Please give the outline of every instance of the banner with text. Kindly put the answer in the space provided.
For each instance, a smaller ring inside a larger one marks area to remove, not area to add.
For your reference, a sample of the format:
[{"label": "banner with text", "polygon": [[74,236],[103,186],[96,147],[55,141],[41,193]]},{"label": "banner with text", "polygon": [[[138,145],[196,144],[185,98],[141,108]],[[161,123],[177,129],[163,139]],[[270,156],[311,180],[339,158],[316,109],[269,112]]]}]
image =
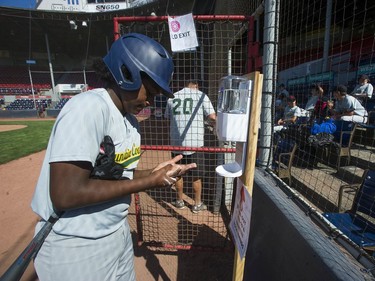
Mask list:
[{"label": "banner with text", "polygon": [[198,42],[194,22],[193,16],[191,13],[186,15],[173,17],[168,17],[168,22],[170,35],[171,45],[172,52],[182,52],[194,50],[198,46]]}]

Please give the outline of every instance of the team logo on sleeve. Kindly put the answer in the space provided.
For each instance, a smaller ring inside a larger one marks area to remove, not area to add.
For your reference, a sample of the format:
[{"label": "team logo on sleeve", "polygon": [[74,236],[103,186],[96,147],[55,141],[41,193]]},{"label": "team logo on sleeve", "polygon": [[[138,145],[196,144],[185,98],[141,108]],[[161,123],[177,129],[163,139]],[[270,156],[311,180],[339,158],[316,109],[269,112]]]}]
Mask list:
[{"label": "team logo on sleeve", "polygon": [[128,168],[132,166],[138,162],[140,158],[141,152],[141,147],[134,144],[133,145],[131,149],[126,149],[126,151],[122,152],[116,153],[115,158],[115,162],[121,165],[125,168]]}]

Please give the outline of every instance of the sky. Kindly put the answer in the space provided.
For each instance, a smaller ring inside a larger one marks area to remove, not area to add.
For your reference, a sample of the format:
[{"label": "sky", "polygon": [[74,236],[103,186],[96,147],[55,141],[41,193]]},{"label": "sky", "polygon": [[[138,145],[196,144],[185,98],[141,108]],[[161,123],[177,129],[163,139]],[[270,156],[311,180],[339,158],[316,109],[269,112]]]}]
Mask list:
[{"label": "sky", "polygon": [[0,6],[7,7],[15,7],[19,8],[30,9],[30,8],[34,9],[36,4],[36,0],[0,0]]}]

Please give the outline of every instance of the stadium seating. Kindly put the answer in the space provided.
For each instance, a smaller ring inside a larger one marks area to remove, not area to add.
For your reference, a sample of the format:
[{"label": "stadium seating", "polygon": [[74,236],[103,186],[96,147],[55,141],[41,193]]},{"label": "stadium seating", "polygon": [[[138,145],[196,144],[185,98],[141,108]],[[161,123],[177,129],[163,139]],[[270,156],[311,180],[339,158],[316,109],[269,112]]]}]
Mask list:
[{"label": "stadium seating", "polygon": [[[31,89],[30,78],[29,73],[26,67],[8,66],[0,66],[0,94],[31,94]],[[54,74],[54,81],[56,85],[61,84],[85,84],[83,71],[65,72],[60,72],[56,71]],[[46,90],[51,89],[52,85],[50,72],[44,69],[43,71],[32,71],[33,87],[35,91]],[[86,82],[89,86],[89,88],[95,88],[103,86],[101,81],[97,77],[95,73],[91,71],[86,71]]]},{"label": "stadium seating", "polygon": [[[2,66],[0,69],[0,92],[4,94],[10,93],[11,94],[17,93],[19,94],[21,93],[26,94],[31,93],[31,89],[30,78],[28,71],[26,67]],[[33,86],[34,90],[38,91],[44,89],[51,89],[51,80],[49,72],[37,73],[32,73]]]},{"label": "stadium seating", "polygon": [[375,111],[375,99],[372,98],[372,99],[367,100],[364,105],[365,109],[369,112],[371,111]]},{"label": "stadium seating", "polygon": [[[17,99],[5,107],[8,110],[24,110],[33,109],[35,108],[34,101],[33,99],[28,99],[25,98],[21,99]],[[51,103],[51,99],[36,99],[35,101],[37,109],[38,107],[39,109],[42,105],[44,109],[49,107]]]},{"label": "stadium seating", "polygon": [[64,106],[69,100],[69,98],[63,98],[55,105],[54,109],[62,109]]},{"label": "stadium seating", "polygon": [[[361,185],[342,185],[339,190],[338,207],[339,213],[324,213],[323,216],[335,226],[344,234],[363,249],[373,252],[375,249],[375,226],[372,221],[375,219],[375,170],[366,170],[363,175]],[[350,193],[355,194],[354,200],[351,209],[341,214],[343,193]]]}]

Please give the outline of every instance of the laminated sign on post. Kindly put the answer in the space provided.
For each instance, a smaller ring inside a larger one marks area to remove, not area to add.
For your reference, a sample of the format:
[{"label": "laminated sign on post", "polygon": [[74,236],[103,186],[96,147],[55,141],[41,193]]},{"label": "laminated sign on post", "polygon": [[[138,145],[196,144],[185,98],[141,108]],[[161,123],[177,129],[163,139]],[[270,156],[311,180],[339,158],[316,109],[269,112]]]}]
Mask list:
[{"label": "laminated sign on post", "polygon": [[246,187],[238,177],[237,182],[237,186],[236,193],[234,210],[232,216],[229,226],[237,249],[240,255],[241,259],[243,259],[246,253],[250,231],[251,214],[252,206],[252,198],[248,191]]},{"label": "laminated sign on post", "polygon": [[186,15],[173,17],[168,17],[168,22],[170,35],[171,45],[172,52],[181,52],[185,51],[194,50],[198,46],[198,42],[194,22],[193,16],[191,13]]}]

